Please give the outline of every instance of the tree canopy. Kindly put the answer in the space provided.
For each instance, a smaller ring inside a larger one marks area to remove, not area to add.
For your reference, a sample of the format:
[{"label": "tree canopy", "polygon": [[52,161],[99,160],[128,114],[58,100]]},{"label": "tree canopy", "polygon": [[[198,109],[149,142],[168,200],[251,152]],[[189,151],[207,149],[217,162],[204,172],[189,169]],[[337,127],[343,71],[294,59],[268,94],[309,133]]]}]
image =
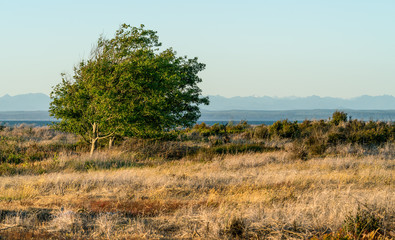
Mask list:
[{"label": "tree canopy", "polygon": [[155,31],[144,29],[143,24],[138,28],[123,24],[112,39],[99,38],[97,45],[92,51],[91,57],[87,60],[82,61],[75,67],[72,79],[68,78],[63,74],[62,81],[54,87],[51,95],[50,114],[61,121],[53,126],[60,130],[78,134],[92,144],[91,154],[95,148],[97,140],[104,138],[110,138],[110,143],[115,136],[155,137],[160,135],[166,130],[172,129],[178,126],[190,126],[200,117],[199,104],[208,104],[208,97],[201,97],[201,90],[197,84],[202,81],[197,74],[205,68],[205,64],[199,63],[197,58],[189,59],[185,56],[179,57],[172,48],[160,50],[161,44]]}]

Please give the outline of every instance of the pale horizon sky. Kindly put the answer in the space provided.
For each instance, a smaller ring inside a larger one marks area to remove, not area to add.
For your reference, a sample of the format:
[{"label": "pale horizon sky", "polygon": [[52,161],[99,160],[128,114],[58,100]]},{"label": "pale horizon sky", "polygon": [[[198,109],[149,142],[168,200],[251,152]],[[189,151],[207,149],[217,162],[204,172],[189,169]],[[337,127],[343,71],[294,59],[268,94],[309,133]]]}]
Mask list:
[{"label": "pale horizon sky", "polygon": [[221,1],[194,1],[121,1],[117,0],[109,1],[92,0],[82,1],[16,0],[0,2],[0,96],[40,92],[48,95],[54,85],[60,82],[62,72],[72,75],[74,65],[89,57],[90,51],[100,35],[111,38],[122,23],[138,26],[143,23],[147,28],[157,31],[160,40],[165,47],[171,47],[181,55],[186,55],[190,58],[196,57],[208,66],[200,75],[204,81],[200,84],[204,95],[239,96],[275,96],[279,97],[294,96],[302,97],[311,96],[351,98],[363,95],[395,95],[395,1],[389,0],[374,1],[362,0],[321,0]]}]

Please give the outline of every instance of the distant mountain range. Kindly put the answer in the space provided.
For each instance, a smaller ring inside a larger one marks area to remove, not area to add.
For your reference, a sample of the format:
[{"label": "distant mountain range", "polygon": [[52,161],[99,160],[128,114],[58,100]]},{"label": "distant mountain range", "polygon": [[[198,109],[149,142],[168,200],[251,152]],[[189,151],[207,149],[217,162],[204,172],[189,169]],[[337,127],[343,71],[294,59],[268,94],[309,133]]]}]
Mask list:
[{"label": "distant mountain range", "polygon": [[263,96],[265,97],[235,97],[227,98],[220,96],[209,96],[210,102],[210,106],[202,106],[202,109],[214,111],[233,110],[301,110],[324,109],[343,109],[366,110],[395,110],[395,97],[390,95],[376,96],[370,96],[364,95],[356,98],[346,99],[327,97],[312,96],[308,97],[292,97],[278,98]]},{"label": "distant mountain range", "polygon": [[[382,96],[365,96],[349,99],[345,99],[313,96],[309,97],[294,97],[284,98],[262,97],[237,97],[227,98],[220,96],[209,96],[210,100],[210,106],[202,106],[201,116],[200,121],[237,121],[241,120],[256,121],[273,121],[281,119],[285,119],[301,121],[305,119],[328,119],[336,109],[347,112],[353,119],[395,121],[395,97],[387,95]],[[26,121],[30,120],[39,121],[50,121],[55,119],[49,117],[48,111],[50,99],[47,95],[39,93],[26,94],[13,96],[6,95],[0,98],[0,121]]]},{"label": "distant mountain range", "polygon": [[49,109],[50,98],[46,95],[41,93],[31,93],[27,94],[17,95],[15,96],[5,95],[2,97],[0,97],[0,111],[48,111]]},{"label": "distant mountain range", "polygon": [[[390,95],[376,96],[368,96],[366,95],[349,99],[313,96],[307,97],[290,97],[280,98],[264,96],[265,97],[234,97],[228,98],[216,95],[218,96],[209,96],[210,101],[210,105],[200,107],[204,110],[214,111],[237,110],[262,110],[266,111],[277,110],[301,110],[324,109],[342,109],[365,110],[395,110],[395,97]],[[28,93],[30,94],[25,94],[13,96],[6,95],[0,98],[0,111],[48,111],[50,100],[49,96],[41,93]]]}]

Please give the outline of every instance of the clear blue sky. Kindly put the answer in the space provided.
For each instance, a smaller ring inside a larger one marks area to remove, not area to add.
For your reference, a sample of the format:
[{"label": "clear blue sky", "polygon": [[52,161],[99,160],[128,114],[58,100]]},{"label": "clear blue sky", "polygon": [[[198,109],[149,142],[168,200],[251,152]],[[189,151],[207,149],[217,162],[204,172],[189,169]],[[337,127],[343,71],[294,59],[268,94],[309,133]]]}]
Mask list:
[{"label": "clear blue sky", "polygon": [[60,82],[60,72],[72,74],[74,65],[87,57],[101,33],[110,38],[122,23],[138,26],[143,23],[146,28],[156,30],[164,46],[173,48],[181,55],[186,55],[191,58],[197,56],[201,62],[208,64],[206,70],[200,74],[203,80],[201,87],[204,95],[241,96],[308,96],[312,95],[348,98],[363,95],[395,95],[395,0],[317,0],[223,1],[219,0],[181,1],[170,0],[144,1],[81,1],[39,1],[0,1],[0,96],[7,94],[13,95],[34,92],[49,94],[53,86]]}]

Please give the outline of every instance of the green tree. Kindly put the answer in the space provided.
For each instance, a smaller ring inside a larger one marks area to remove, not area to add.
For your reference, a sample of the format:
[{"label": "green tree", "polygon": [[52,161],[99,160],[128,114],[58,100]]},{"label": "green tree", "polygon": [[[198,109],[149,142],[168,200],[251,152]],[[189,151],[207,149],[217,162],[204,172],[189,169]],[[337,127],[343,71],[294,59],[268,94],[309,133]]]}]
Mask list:
[{"label": "green tree", "polygon": [[190,126],[200,117],[199,104],[208,104],[208,98],[201,96],[201,91],[197,84],[202,81],[197,74],[205,68],[205,64],[199,63],[197,58],[178,57],[172,48],[160,51],[161,44],[155,31],[144,29],[143,24],[138,28],[123,24],[112,39],[99,38],[97,45],[93,50],[90,58],[86,61],[82,61],[74,70],[74,75],[72,79],[68,79],[63,75],[62,82],[55,86],[51,94],[50,115],[61,120],[53,126],[59,130],[71,132],[81,135],[85,140],[91,143],[91,155],[95,149],[98,139],[109,138],[109,146],[111,146],[113,138],[117,136],[160,137],[164,131],[172,129],[178,126]]}]

